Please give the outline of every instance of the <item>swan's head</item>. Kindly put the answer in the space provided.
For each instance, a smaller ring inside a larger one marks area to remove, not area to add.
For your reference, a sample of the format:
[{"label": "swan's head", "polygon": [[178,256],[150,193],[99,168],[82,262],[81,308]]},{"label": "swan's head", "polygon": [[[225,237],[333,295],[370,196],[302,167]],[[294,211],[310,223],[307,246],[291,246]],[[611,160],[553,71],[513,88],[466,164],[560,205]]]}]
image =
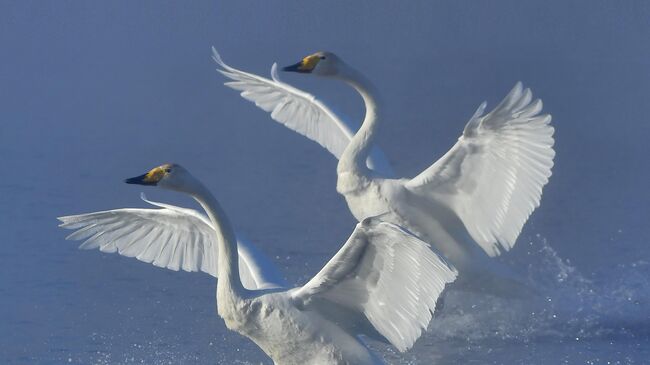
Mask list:
[{"label": "swan's head", "polygon": [[303,73],[324,76],[336,76],[344,69],[345,65],[334,53],[324,51],[320,51],[305,57],[299,62],[293,65],[284,67],[282,71]]},{"label": "swan's head", "polygon": [[195,186],[196,180],[186,169],[179,165],[170,163],[161,165],[152,169],[146,173],[135,177],[129,178],[124,181],[128,184],[134,184],[152,186],[156,186],[165,189],[179,191],[187,191]]}]

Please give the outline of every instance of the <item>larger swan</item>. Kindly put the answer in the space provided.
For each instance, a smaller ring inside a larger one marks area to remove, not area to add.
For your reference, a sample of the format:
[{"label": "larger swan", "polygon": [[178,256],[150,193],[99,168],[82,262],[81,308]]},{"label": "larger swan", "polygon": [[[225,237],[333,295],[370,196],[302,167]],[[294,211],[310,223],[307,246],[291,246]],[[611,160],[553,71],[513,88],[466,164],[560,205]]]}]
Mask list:
[{"label": "larger swan", "polygon": [[306,285],[290,289],[282,288],[248,289],[243,286],[240,275],[242,263],[262,282],[274,281],[275,271],[267,272],[271,265],[261,254],[249,255],[242,261],[242,246],[238,251],[234,232],[222,208],[210,192],[195,178],[179,165],[167,164],[155,168],[143,175],[125,180],[130,184],[149,185],[190,194],[208,214],[207,218],[197,211],[156,203],[161,209],[121,209],[59,218],[62,227],[78,230],[68,238],[87,240],[81,247],[119,253],[175,270],[205,271],[218,276],[216,295],[218,313],[224,320],[227,327],[254,341],[277,364],[380,364],[380,359],[369,351],[358,336],[363,335],[388,342],[402,352],[410,348],[429,322],[437,299],[446,284],[455,280],[456,271],[430,249],[428,245],[403,229],[375,218],[365,220],[357,225],[351,236],[335,256]]},{"label": "larger swan", "polygon": [[311,74],[344,81],[355,89],[362,96],[366,109],[363,123],[356,133],[352,123],[344,121],[313,96],[279,80],[276,65],[272,67],[271,80],[227,66],[213,47],[213,58],[220,67],[219,71],[232,80],[225,85],[241,91],[241,95],[272,115],[273,119],[319,143],[339,159],[337,170],[337,191],[344,196],[353,215],[360,221],[367,217],[384,214],[384,218],[416,233],[439,249],[461,271],[477,271],[478,262],[487,263],[486,254],[493,257],[512,248],[525,222],[540,202],[543,187],[550,178],[554,155],[553,128],[550,124],[551,116],[541,114],[542,100],[533,100],[531,91],[518,83],[499,105],[485,115],[486,103],[482,103],[470,119],[458,141],[446,154],[416,177],[409,179],[392,179],[392,170],[383,153],[373,146],[379,120],[379,106],[375,100],[375,89],[366,78],[331,52],[318,52],[304,58],[295,65],[285,67],[284,71]]}]

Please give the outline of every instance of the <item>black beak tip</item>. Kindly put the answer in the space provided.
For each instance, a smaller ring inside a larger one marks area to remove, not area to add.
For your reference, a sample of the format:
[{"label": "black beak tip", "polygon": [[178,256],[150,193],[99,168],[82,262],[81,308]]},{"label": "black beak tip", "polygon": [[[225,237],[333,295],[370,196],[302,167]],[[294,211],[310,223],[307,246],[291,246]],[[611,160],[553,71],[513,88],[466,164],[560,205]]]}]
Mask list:
[{"label": "black beak tip", "polygon": [[144,174],[142,175],[130,178],[125,179],[124,182],[128,184],[147,185],[156,185],[145,181],[146,174]]},{"label": "black beak tip", "polygon": [[282,68],[282,71],[289,72],[306,73],[306,71],[300,69],[301,63],[299,62],[297,63],[292,65],[286,66]]}]

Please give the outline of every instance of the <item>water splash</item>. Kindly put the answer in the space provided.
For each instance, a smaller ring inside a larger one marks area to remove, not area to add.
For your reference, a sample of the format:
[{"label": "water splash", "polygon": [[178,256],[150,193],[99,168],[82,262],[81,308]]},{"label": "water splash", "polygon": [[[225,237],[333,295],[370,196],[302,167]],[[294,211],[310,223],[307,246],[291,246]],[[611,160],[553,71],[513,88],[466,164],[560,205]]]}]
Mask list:
[{"label": "water splash", "polygon": [[650,264],[642,260],[634,263],[618,265],[586,277],[568,260],[561,258],[543,235],[537,234],[528,244],[525,260],[503,259],[514,268],[536,295],[523,299],[501,298],[488,295],[458,291],[449,291],[445,297],[445,307],[431,324],[426,341],[463,341],[473,343],[494,339],[515,341],[526,343],[546,338],[577,341],[588,339],[611,337],[635,337],[648,335],[650,320],[648,313]]}]

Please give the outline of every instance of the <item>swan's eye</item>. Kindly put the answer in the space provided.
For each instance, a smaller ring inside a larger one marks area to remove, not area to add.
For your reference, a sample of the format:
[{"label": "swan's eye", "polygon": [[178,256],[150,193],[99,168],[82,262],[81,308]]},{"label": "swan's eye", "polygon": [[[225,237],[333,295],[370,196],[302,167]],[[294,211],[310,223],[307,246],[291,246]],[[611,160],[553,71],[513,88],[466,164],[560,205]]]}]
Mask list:
[{"label": "swan's eye", "polygon": [[325,60],[327,58],[324,56],[320,56],[321,61],[322,60]]},{"label": "swan's eye", "polygon": [[170,173],[171,172],[171,168],[166,168],[165,171],[166,173]]}]

